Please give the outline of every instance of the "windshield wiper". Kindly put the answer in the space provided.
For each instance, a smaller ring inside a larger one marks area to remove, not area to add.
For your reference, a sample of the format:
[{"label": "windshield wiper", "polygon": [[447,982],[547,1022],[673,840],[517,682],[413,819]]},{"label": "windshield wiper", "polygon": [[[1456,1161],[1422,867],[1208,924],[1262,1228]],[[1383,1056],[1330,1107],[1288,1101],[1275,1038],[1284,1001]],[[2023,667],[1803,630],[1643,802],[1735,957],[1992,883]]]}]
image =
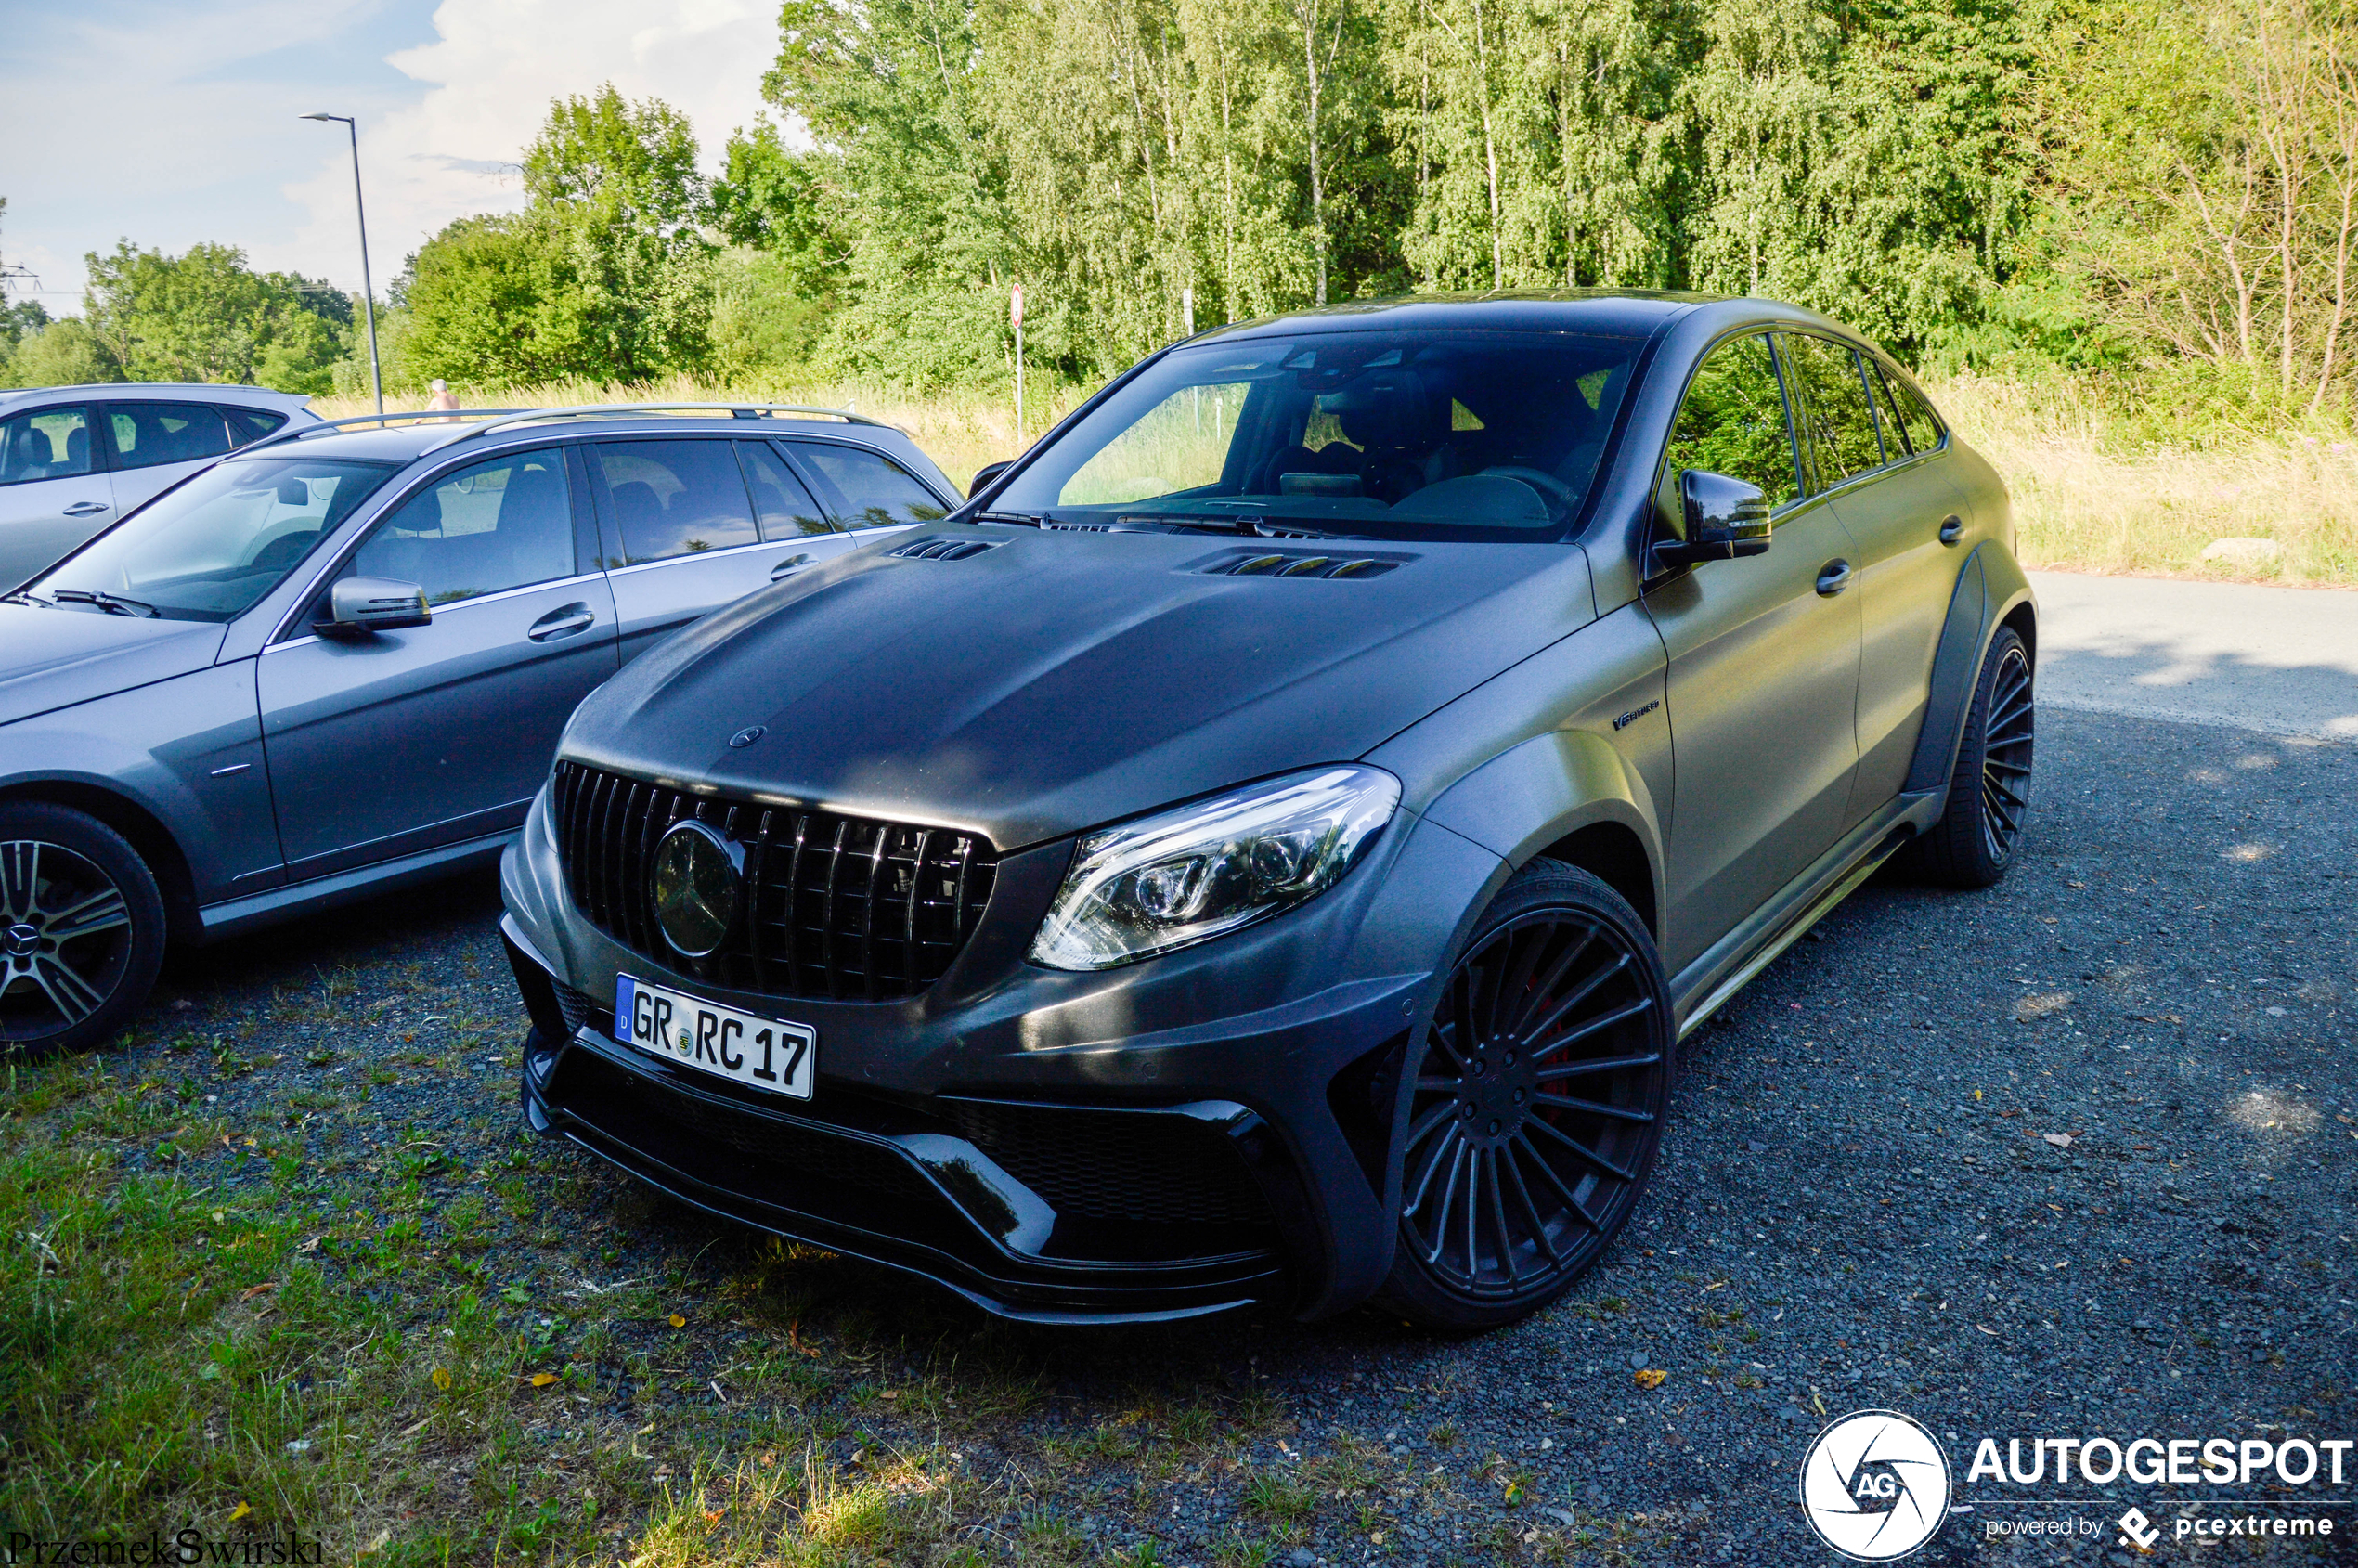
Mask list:
[{"label": "windshield wiper", "polygon": [[161,618],[161,612],[154,606],[146,603],[102,591],[70,588],[60,588],[52,591],[54,599],[60,602],[84,603],[98,605],[109,613],[141,618]]},{"label": "windshield wiper", "polygon": [[979,524],[992,524],[1030,526],[1036,528],[1043,527],[1044,520],[1041,515],[1004,512],[982,512],[975,514],[971,521]]}]

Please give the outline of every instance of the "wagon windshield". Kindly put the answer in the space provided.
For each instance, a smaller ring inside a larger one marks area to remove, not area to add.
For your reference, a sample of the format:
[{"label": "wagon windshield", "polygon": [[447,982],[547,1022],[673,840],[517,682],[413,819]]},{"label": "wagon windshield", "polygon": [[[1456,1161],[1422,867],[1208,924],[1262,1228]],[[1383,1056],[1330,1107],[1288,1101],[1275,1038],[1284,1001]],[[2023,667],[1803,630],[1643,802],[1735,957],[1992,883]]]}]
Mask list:
[{"label": "wagon windshield", "polygon": [[1122,387],[1015,477],[989,510],[1062,524],[1536,542],[1559,538],[1582,511],[1632,374],[1639,339],[1556,332],[1455,331],[1345,331],[1205,343],[1177,349]]},{"label": "wagon windshield", "polygon": [[345,517],[391,476],[398,465],[290,456],[269,456],[226,460],[161,496],[28,586],[28,594],[41,603],[166,619],[226,621],[240,614],[291,574]]}]

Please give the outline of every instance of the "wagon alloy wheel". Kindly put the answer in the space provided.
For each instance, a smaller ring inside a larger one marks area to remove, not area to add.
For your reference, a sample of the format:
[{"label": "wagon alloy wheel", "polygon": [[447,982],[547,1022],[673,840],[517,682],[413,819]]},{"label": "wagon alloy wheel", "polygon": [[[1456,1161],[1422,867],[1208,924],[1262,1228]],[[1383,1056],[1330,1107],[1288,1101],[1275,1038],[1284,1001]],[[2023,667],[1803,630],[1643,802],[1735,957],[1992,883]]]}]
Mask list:
[{"label": "wagon alloy wheel", "polygon": [[119,1029],[144,997],[162,959],[163,912],[157,886],[135,849],[112,830],[79,811],[41,803],[0,806],[0,1056],[94,1044]]},{"label": "wagon alloy wheel", "polygon": [[90,1017],[120,983],[131,952],[128,901],[112,879],[90,861],[58,844],[21,839],[0,843],[0,964],[5,964],[6,986],[0,989],[0,1038],[21,1039],[61,1030]]},{"label": "wagon alloy wheel", "polygon": [[2009,859],[2028,808],[2033,748],[2035,713],[2030,669],[2025,650],[2017,641],[2004,649],[1997,664],[1989,693],[1981,782],[1982,829],[1989,856],[2000,863]]},{"label": "wagon alloy wheel", "polygon": [[1433,1302],[1403,1302],[1395,1275],[1394,1303],[1449,1327],[1479,1327],[1510,1320],[1552,1298],[1595,1261],[1629,1213],[1649,1174],[1667,1109],[1673,1034],[1658,961],[1634,913],[1600,882],[1570,868],[1544,862],[1511,885],[1448,978],[1412,1089],[1400,1199],[1402,1262]]}]

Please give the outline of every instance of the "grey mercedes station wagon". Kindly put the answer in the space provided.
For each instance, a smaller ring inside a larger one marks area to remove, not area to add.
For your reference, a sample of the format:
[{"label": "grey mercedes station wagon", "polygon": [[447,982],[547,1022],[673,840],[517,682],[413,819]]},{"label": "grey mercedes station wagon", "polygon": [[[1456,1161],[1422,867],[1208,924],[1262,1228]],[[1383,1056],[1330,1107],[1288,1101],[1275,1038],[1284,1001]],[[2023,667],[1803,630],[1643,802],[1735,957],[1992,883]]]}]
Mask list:
[{"label": "grey mercedes station wagon", "polygon": [[1600,1256],[1637,1205],[1660,1146],[1679,1040],[1889,856],[1961,888],[1994,882],[2015,855],[2032,768],[2034,613],[2002,485],[1889,356],[1822,317],[1761,301],[1600,294],[1372,303],[1223,329],[1152,356],[1096,395],[943,524],[851,552],[722,610],[625,669],[577,709],[502,875],[510,954],[531,1015],[522,1093],[532,1123],[711,1212],[931,1277],[995,1313],[1049,1321],[1165,1318],[1266,1301],[1312,1317],[1369,1300],[1455,1329],[1508,1323],[1556,1296]]},{"label": "grey mercedes station wagon", "polygon": [[166,940],[200,941],[498,857],[548,775],[555,739],[576,704],[640,652],[719,605],[958,505],[953,486],[900,430],[829,410],[693,406],[356,420],[287,429],[188,478],[0,602],[0,1054],[95,1043],[122,1027],[152,983]]}]

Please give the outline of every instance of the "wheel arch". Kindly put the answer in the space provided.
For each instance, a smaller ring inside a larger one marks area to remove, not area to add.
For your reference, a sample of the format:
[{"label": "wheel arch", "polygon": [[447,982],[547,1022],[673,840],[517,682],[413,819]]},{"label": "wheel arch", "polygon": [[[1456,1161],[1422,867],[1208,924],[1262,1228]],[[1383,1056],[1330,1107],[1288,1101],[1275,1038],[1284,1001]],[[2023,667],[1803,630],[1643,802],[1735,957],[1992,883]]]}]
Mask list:
[{"label": "wheel arch", "polygon": [[192,871],[176,837],[158,816],[130,797],[100,786],[70,779],[28,780],[0,786],[0,804],[22,801],[44,802],[79,810],[109,826],[130,842],[153,873],[165,905],[169,941],[178,943],[202,940]]},{"label": "wheel arch", "polygon": [[[1488,849],[1504,862],[1498,884],[1535,858],[1561,861],[1598,876],[1633,905],[1659,947],[1665,943],[1660,914],[1665,905],[1659,818],[1644,778],[1626,758],[1599,734],[1580,730],[1557,730],[1524,741],[1467,774],[1427,809],[1429,819]],[[1480,918],[1480,908],[1469,912],[1468,922]],[[1498,888],[1486,888],[1484,905]]]},{"label": "wheel arch", "polygon": [[1976,547],[1960,570],[1936,648],[1924,719],[1903,790],[1910,794],[1946,789],[1972,706],[1974,689],[1988,646],[2001,626],[2013,628],[2023,639],[2036,667],[2036,601],[2024,570],[2002,543],[1987,539]]}]

